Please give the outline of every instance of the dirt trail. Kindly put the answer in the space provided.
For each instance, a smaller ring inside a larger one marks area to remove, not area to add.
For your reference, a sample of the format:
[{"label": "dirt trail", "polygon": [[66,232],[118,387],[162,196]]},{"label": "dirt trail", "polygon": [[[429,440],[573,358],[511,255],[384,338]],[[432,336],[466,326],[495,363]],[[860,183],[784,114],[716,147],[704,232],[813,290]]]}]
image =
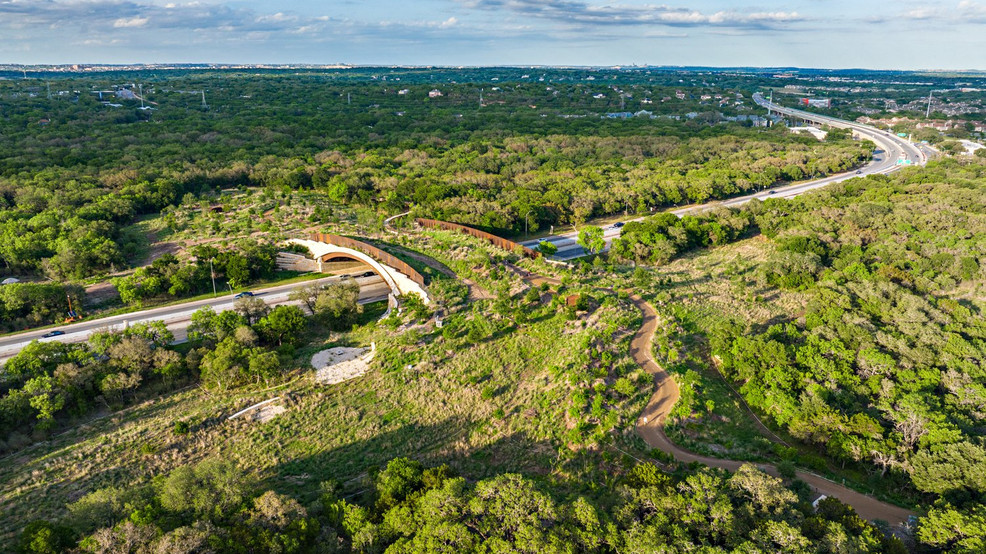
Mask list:
[{"label": "dirt trail", "polygon": [[[675,460],[685,463],[697,462],[709,466],[735,471],[748,462],[719,459],[695,454],[679,447],[670,441],[663,430],[663,424],[680,395],[678,386],[668,373],[652,357],[652,339],[657,327],[657,314],[651,305],[637,295],[631,295],[630,299],[641,312],[644,321],[631,341],[631,355],[642,368],[654,377],[655,391],[637,422],[637,432],[648,445],[671,455]],[[808,484],[816,494],[834,497],[853,507],[860,516],[869,520],[882,520],[894,525],[904,524],[914,512],[876,499],[814,474],[798,470],[795,476]],[[542,276],[528,271],[508,262],[507,266],[531,284],[538,285],[545,282],[555,285],[560,284],[557,279]],[[754,463],[757,468],[773,476],[780,476],[775,465]]]},{"label": "dirt trail", "polygon": [[[697,462],[713,467],[734,471],[747,462],[721,459],[698,455],[677,446],[668,439],[663,428],[664,422],[680,395],[677,384],[671,377],[653,358],[651,344],[657,325],[657,314],[648,303],[636,295],[632,295],[631,299],[643,315],[643,324],[632,339],[630,353],[638,364],[654,377],[656,390],[637,422],[637,432],[648,445],[671,455],[678,461],[684,463]],[[838,484],[815,474],[798,470],[797,477],[810,485],[813,491],[819,494],[834,497],[853,507],[860,516],[869,520],[883,520],[894,525],[904,523],[914,513],[906,509],[886,503]],[[778,468],[769,464],[754,464],[769,475],[779,476]]]}]

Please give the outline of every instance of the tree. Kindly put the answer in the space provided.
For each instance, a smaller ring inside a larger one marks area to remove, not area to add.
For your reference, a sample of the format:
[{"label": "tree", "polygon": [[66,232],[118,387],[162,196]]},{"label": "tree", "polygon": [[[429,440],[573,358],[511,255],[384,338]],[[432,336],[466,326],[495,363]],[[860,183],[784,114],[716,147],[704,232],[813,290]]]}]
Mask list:
[{"label": "tree", "polygon": [[57,554],[70,549],[73,545],[71,529],[53,524],[47,521],[40,520],[28,524],[21,534],[19,550],[24,553],[37,554]]},{"label": "tree", "polygon": [[280,362],[277,353],[265,350],[261,348],[254,348],[249,351],[248,358],[248,371],[255,381],[263,380],[266,383],[278,375],[280,371]]},{"label": "tree", "polygon": [[245,256],[238,254],[229,254],[225,264],[225,274],[231,288],[236,288],[242,286],[250,282],[250,272],[248,260]]},{"label": "tree", "polygon": [[191,317],[191,323],[188,328],[188,339],[194,341],[208,340],[216,342],[221,341],[232,334],[240,327],[248,324],[247,319],[235,311],[231,310],[224,311],[217,314],[209,305],[193,313]]},{"label": "tree", "polygon": [[249,550],[260,552],[278,552],[286,554],[306,552],[311,551],[320,529],[316,519],[308,517],[306,510],[295,500],[270,490],[255,499],[247,518],[248,525],[252,528],[254,547]]},{"label": "tree", "polygon": [[133,337],[126,337],[116,344],[111,346],[108,353],[111,363],[115,366],[129,373],[144,374],[153,365],[153,351],[147,341],[141,338]]},{"label": "tree", "polygon": [[325,289],[325,285],[314,283],[294,289],[289,294],[289,300],[302,303],[308,309],[310,313],[315,314],[316,302],[321,292]]},{"label": "tree", "polygon": [[158,320],[146,323],[136,323],[131,325],[120,334],[124,337],[139,337],[149,342],[155,347],[165,347],[170,345],[174,340],[174,336],[163,321]]},{"label": "tree", "polygon": [[159,537],[152,545],[149,552],[155,554],[191,554],[213,552],[213,546],[217,540],[225,540],[228,534],[225,529],[220,528],[207,521],[196,521],[192,525],[179,527]]},{"label": "tree", "polygon": [[222,519],[241,506],[250,487],[249,481],[234,463],[213,458],[201,462],[193,467],[183,466],[171,472],[160,485],[159,497],[162,507],[175,512],[186,512],[196,518]]},{"label": "tree", "polygon": [[796,495],[785,487],[780,479],[771,476],[764,473],[751,464],[744,464],[728,480],[729,489],[738,497],[744,500],[748,499],[760,511],[777,515],[786,509],[790,509],[797,500]]},{"label": "tree", "polygon": [[270,341],[282,345],[286,342],[290,343],[299,340],[307,324],[306,318],[301,309],[296,306],[282,305],[276,307],[256,324],[261,333]]},{"label": "tree", "polygon": [[360,292],[360,285],[351,279],[347,279],[346,281],[326,287],[319,291],[315,299],[313,313],[331,330],[342,330],[351,326],[363,311],[363,307],[358,303]]},{"label": "tree", "polygon": [[580,229],[578,235],[577,244],[581,246],[591,254],[601,252],[605,247],[605,241],[603,229],[597,226],[588,225]]},{"label": "tree", "polygon": [[143,552],[160,533],[160,529],[150,524],[139,524],[132,521],[126,520],[111,528],[100,529],[79,543],[83,551],[103,553],[132,553]]},{"label": "tree", "polygon": [[419,462],[405,458],[395,458],[389,462],[385,469],[376,476],[377,508],[381,511],[386,511],[404,500],[422,485],[423,468]]},{"label": "tree", "polygon": [[186,371],[185,370],[183,357],[173,350],[163,348],[159,348],[154,351],[153,358],[153,371],[162,377],[166,383],[171,384]]},{"label": "tree", "polygon": [[135,391],[139,386],[142,380],[140,373],[117,372],[106,375],[100,384],[100,388],[104,395],[113,398],[118,402],[122,401],[125,393],[129,391]]},{"label": "tree", "polygon": [[556,254],[558,249],[556,245],[546,240],[541,240],[537,246],[537,250],[541,253],[546,256],[550,256]]},{"label": "tree", "polygon": [[503,474],[476,484],[475,495],[468,504],[468,510],[473,519],[473,525],[480,534],[487,537],[495,537],[512,543],[516,540],[524,540],[528,547],[536,549],[537,543],[546,544],[545,530],[553,524],[557,517],[557,509],[551,498],[536,488],[532,482],[517,474]]},{"label": "tree", "polygon": [[227,337],[217,344],[214,349],[208,351],[202,359],[199,367],[201,382],[208,388],[213,388],[221,391],[237,385],[241,380],[248,362],[245,349],[241,344],[231,337]]},{"label": "tree", "polygon": [[256,323],[268,313],[270,309],[262,298],[250,296],[245,296],[234,301],[234,311],[246,320],[248,324],[252,325]]},{"label": "tree", "polygon": [[962,442],[935,447],[933,450],[921,450],[910,459],[910,474],[915,485],[921,490],[940,494],[964,489],[981,493],[986,491],[986,449],[970,442]]},{"label": "tree", "polygon": [[251,347],[256,346],[258,339],[257,333],[250,327],[246,325],[242,325],[236,329],[232,337],[239,343],[245,347]]},{"label": "tree", "polygon": [[30,406],[39,411],[37,416],[40,428],[49,428],[53,425],[55,414],[64,407],[65,397],[61,392],[55,389],[52,378],[46,374],[34,378],[26,382],[23,388],[24,393],[30,396]]},{"label": "tree", "polygon": [[921,542],[943,551],[959,554],[970,554],[983,552],[986,547],[986,509],[981,505],[976,505],[967,510],[960,510],[946,503],[943,507],[932,508],[926,517],[920,519],[917,536]]}]

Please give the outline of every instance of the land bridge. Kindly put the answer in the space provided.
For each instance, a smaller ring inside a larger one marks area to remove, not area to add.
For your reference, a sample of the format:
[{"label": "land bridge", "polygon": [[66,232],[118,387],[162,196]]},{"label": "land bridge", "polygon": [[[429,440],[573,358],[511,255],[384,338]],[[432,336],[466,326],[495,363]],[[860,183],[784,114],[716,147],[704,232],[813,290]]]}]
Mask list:
[{"label": "land bridge", "polygon": [[425,290],[425,281],[423,276],[407,263],[376,247],[355,239],[329,234],[315,233],[308,239],[290,239],[288,242],[306,247],[312,253],[318,272],[325,272],[330,265],[342,262],[358,262],[366,265],[385,280],[394,296],[418,294],[427,303],[431,302]]},{"label": "land bridge", "polygon": [[540,257],[540,252],[515,242],[474,228],[459,224],[443,221],[421,218],[416,218],[415,221],[421,227],[454,231],[470,235],[485,240],[495,246],[509,252],[519,252],[524,256],[532,259]]}]

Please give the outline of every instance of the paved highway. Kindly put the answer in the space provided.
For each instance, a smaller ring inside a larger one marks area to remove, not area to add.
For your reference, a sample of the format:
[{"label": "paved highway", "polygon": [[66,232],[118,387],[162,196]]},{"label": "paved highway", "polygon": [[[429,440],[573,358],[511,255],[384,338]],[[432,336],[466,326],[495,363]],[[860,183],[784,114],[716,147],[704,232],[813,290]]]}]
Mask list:
[{"label": "paved highway", "polygon": [[[792,117],[802,118],[834,127],[852,129],[855,134],[872,141],[878,147],[872,162],[857,170],[830,176],[821,179],[779,187],[739,197],[676,209],[669,212],[680,217],[687,214],[696,214],[721,206],[739,206],[753,199],[782,198],[791,198],[812,190],[851,178],[874,174],[888,174],[906,165],[922,165],[927,162],[928,154],[918,146],[894,134],[865,125],[780,106],[767,101],[759,92],[752,97],[757,104],[772,111]],[[525,246],[534,247],[542,240],[547,240],[559,248],[554,258],[566,260],[586,256],[585,250],[577,244],[577,231],[522,242]],[[604,230],[607,251],[614,239],[620,237],[622,228],[608,225]],[[632,220],[640,221],[643,217]]]},{"label": "paved highway", "polygon": [[[93,332],[107,328],[121,330],[132,324],[156,321],[163,321],[174,334],[177,343],[186,340],[186,332],[192,313],[206,306],[210,306],[218,312],[232,309],[234,300],[232,295],[227,294],[219,297],[146,310],[65,325],[56,328],[66,334],[54,337],[41,338],[54,329],[38,330],[0,337],[0,364],[13,356],[33,340],[73,343],[84,342]],[[391,290],[380,276],[356,277],[367,270],[361,269],[350,274],[337,275],[307,282],[300,282],[254,291],[254,296],[262,299],[270,306],[292,303],[287,299],[292,290],[314,283],[328,284],[348,277],[355,277],[361,287],[360,296],[360,303],[369,303],[386,299]]]}]

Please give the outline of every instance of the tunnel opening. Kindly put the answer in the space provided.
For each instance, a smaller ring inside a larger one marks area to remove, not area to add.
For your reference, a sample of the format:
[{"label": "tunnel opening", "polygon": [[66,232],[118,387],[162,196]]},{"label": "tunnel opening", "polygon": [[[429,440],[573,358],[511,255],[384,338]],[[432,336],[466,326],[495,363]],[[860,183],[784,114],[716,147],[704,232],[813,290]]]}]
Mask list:
[{"label": "tunnel opening", "polygon": [[360,259],[335,253],[326,255],[321,258],[321,265],[322,273],[336,275],[360,273],[361,274],[371,273],[380,276],[378,272],[370,265]]}]

